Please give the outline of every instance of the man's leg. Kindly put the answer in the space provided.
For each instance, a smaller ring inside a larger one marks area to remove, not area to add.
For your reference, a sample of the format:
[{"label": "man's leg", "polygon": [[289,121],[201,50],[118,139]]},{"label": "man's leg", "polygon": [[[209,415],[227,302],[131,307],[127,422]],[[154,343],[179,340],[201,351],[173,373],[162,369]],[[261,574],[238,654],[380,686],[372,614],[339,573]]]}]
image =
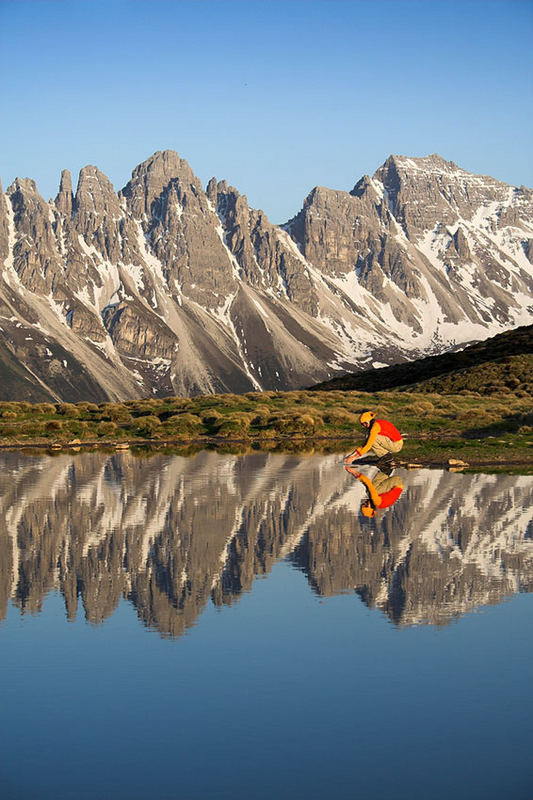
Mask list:
[{"label": "man's leg", "polygon": [[398,486],[403,486],[403,480],[398,476],[388,476],[386,473],[378,472],[372,481],[376,490],[380,495],[397,487]]},{"label": "man's leg", "polygon": [[387,437],[379,434],[376,438],[369,452],[374,452],[379,458],[389,454],[395,454],[401,451],[403,444],[403,440],[396,442],[393,441]]}]

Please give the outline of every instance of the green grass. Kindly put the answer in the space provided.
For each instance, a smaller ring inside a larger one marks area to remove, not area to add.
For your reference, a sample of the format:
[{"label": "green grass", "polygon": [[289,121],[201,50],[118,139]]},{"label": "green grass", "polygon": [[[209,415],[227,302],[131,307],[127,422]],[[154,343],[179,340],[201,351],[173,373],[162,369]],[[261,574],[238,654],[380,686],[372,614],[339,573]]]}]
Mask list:
[{"label": "green grass", "polygon": [[0,402],[0,446],[48,445],[54,443],[74,446],[77,439],[81,444],[144,443],[158,444],[177,443],[187,447],[192,441],[204,446],[210,442],[231,447],[271,449],[278,448],[308,450],[326,446],[333,450],[345,450],[364,440],[364,433],[358,422],[359,413],[366,407],[391,420],[407,436],[402,457],[432,459],[471,455],[533,461],[533,399],[510,393],[495,393],[485,396],[469,392],[454,394],[387,392],[368,393],[348,391],[300,391],[213,395],[190,398],[173,397],[114,403],[50,403]]}]

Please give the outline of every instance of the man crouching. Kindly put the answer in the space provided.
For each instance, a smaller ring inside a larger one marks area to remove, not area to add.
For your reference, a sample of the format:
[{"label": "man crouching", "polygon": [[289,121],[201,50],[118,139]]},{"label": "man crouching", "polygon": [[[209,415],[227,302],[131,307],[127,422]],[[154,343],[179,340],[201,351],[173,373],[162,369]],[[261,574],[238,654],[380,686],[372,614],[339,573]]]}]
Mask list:
[{"label": "man crouching", "polygon": [[349,464],[368,453],[374,453],[379,459],[389,457],[400,452],[403,446],[403,440],[402,436],[395,426],[390,422],[386,420],[376,418],[376,413],[366,410],[361,413],[359,421],[364,428],[368,429],[367,437],[364,445],[357,448],[345,456],[344,463]]}]

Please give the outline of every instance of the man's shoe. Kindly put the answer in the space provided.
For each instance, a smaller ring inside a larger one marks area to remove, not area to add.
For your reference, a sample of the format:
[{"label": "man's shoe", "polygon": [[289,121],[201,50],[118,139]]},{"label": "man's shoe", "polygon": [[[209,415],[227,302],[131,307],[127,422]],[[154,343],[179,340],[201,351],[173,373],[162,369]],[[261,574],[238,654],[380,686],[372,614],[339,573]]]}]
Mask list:
[{"label": "man's shoe", "polygon": [[394,465],[392,464],[379,464],[378,467],[379,471],[383,473],[388,477],[390,477],[394,469]]},{"label": "man's shoe", "polygon": [[385,454],[387,455],[380,457],[376,463],[377,468],[389,476],[392,472],[395,466],[394,462],[394,458],[393,454]]}]

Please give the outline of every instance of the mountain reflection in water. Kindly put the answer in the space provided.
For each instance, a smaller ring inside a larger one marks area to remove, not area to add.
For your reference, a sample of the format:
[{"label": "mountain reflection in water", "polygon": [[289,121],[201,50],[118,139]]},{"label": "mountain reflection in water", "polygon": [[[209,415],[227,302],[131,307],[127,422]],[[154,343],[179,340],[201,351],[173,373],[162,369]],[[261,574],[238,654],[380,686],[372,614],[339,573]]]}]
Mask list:
[{"label": "mountain reflection in water", "polygon": [[339,455],[305,457],[259,454],[237,457],[205,452],[191,458],[163,455],[139,458],[130,454],[33,457],[11,452],[0,457],[0,620],[5,617],[9,599],[24,612],[40,611],[45,595],[54,588],[63,593],[68,619],[75,619],[80,597],[88,622],[99,623],[112,614],[122,596],[133,603],[142,622],[166,636],[178,636],[195,623],[209,599],[217,606],[228,604],[251,587],[255,576],[268,573],[276,559],[288,558],[303,571],[314,591],[322,597],[354,590],[369,607],[379,607],[396,625],[440,624],[482,605],[500,603],[505,596],[533,589],[533,479],[529,476],[451,474],[443,471],[400,472],[404,489],[394,504],[369,520],[359,513],[366,487],[343,469]]}]

